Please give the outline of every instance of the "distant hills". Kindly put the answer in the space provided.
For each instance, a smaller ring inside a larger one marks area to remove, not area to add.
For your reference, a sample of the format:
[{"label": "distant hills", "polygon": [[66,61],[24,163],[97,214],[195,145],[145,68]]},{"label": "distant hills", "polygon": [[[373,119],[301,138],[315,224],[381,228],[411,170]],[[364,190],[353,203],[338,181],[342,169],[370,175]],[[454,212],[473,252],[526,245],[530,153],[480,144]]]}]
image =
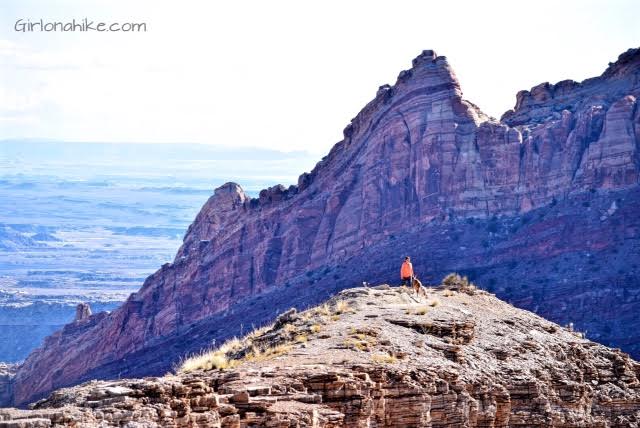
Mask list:
[{"label": "distant hills", "polygon": [[215,174],[231,174],[251,188],[259,190],[274,179],[294,182],[300,165],[309,168],[316,162],[300,153],[289,154],[259,149],[232,149],[190,144],[137,144],[79,143],[21,140],[5,140],[0,142],[0,282],[0,363],[21,361],[49,335],[73,319],[77,302],[89,302],[96,311],[114,309],[142,284],[143,280],[160,265],[172,259],[189,224],[213,189],[225,181]]}]

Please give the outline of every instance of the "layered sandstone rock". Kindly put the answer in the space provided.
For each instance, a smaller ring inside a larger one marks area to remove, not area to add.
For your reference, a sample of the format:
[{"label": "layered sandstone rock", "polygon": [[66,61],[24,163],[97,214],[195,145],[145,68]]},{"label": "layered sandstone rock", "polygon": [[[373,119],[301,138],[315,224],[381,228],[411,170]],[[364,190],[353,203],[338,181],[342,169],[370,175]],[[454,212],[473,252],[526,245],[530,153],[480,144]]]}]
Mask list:
[{"label": "layered sandstone rock", "polygon": [[90,317],[86,324],[68,327],[51,337],[25,361],[15,380],[15,404],[23,404],[53,389],[89,379],[164,373],[184,354],[236,333],[252,324],[260,325],[291,304],[301,307],[324,299],[328,294],[364,281],[395,279],[402,256],[412,254],[417,272],[428,282],[452,270],[464,270],[480,284],[522,306],[564,323],[570,321],[602,342],[616,344],[639,356],[640,318],[633,316],[640,306],[640,249],[639,142],[640,50],[626,52],[599,77],[580,83],[543,84],[518,95],[517,107],[498,122],[484,115],[476,106],[462,98],[461,88],[445,57],[425,50],[392,86],[381,86],[375,98],[346,127],[343,138],[311,172],[301,175],[297,186],[276,186],[262,191],[258,199],[250,199],[237,184],[229,183],[217,189],[193,222],[175,259],[147,279],[141,289],[115,312]]},{"label": "layered sandstone rock", "polygon": [[37,427],[41,426],[288,427],[629,427],[640,423],[640,365],[621,352],[598,345],[533,314],[513,307],[484,292],[465,288],[430,290],[424,298],[406,290],[382,287],[347,289],[323,306],[301,313],[292,310],[281,316],[275,324],[227,348],[234,365],[231,369],[203,371],[196,366],[189,372],[157,378],[90,383],[56,392],[27,411],[0,410],[0,426]]}]

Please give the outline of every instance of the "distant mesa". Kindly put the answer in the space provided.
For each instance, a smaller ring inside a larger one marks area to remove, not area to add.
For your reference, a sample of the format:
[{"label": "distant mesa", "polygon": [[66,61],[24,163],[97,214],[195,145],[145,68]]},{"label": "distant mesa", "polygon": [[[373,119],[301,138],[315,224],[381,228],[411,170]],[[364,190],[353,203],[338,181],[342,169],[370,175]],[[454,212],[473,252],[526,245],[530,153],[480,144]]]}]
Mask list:
[{"label": "distant mesa", "polygon": [[40,232],[33,235],[31,237],[32,240],[40,242],[62,242],[62,240],[57,238],[52,234],[44,232]]},{"label": "distant mesa", "polygon": [[8,226],[4,226],[0,224],[0,249],[11,250],[32,248],[45,246],[45,244],[38,242],[32,238]]}]

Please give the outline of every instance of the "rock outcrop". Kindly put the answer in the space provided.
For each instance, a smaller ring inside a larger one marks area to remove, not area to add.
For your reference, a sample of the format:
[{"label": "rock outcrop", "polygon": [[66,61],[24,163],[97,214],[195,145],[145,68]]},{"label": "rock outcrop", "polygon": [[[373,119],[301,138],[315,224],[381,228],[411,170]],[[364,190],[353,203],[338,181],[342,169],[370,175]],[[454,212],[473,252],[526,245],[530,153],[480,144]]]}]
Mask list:
[{"label": "rock outcrop", "polygon": [[38,347],[44,339],[62,328],[66,324],[74,321],[74,315],[78,304],[87,299],[91,299],[91,306],[95,312],[115,310],[128,297],[126,292],[118,293],[89,293],[89,295],[78,295],[71,291],[67,294],[60,293],[60,288],[51,287],[51,295],[45,292],[34,297],[34,294],[24,293],[21,286],[13,286],[18,283],[10,282],[0,284],[0,362],[14,363],[24,360],[29,355],[30,351]]},{"label": "rock outcrop", "polygon": [[572,322],[592,337],[640,356],[640,319],[635,315],[640,307],[640,196],[639,181],[640,91],[640,49],[631,49],[599,77],[579,83],[544,84],[518,94],[516,107],[499,121],[487,117],[475,105],[463,99],[460,86],[445,57],[426,50],[414,60],[412,69],[401,72],[394,86],[385,85],[344,130],[344,137],[310,173],[303,174],[295,187],[276,186],[262,191],[257,199],[249,198],[238,184],[229,183],[215,190],[190,227],[174,262],[163,266],[118,311],[92,316],[83,325],[71,325],[47,339],[20,367],[14,387],[16,404],[25,404],[56,388],[91,379],[164,373],[184,354],[240,332],[252,324],[259,325],[291,305],[301,307],[323,300],[328,294],[369,280],[395,281],[402,256],[412,254],[416,271],[427,283],[453,270],[463,271],[500,296],[561,323]]},{"label": "rock outcrop", "polygon": [[90,305],[86,303],[79,303],[76,308],[76,312],[74,322],[80,322],[86,320],[90,317],[92,313],[90,307]]},{"label": "rock outcrop", "polygon": [[0,405],[6,403],[10,403],[12,399],[12,392],[13,378],[17,369],[17,365],[12,364],[0,363]]},{"label": "rock outcrop", "polygon": [[608,349],[531,313],[513,307],[484,292],[458,288],[460,293],[445,287],[427,292],[427,297],[418,297],[404,288],[380,287],[347,289],[322,306],[300,313],[294,310],[282,315],[276,323],[222,347],[228,358],[226,370],[205,370],[219,352],[188,361],[178,373],[154,378],[89,383],[73,388],[60,390],[26,410],[0,409],[0,427],[76,426],[213,427],[372,427],[632,427],[640,423],[640,364],[618,350]]}]

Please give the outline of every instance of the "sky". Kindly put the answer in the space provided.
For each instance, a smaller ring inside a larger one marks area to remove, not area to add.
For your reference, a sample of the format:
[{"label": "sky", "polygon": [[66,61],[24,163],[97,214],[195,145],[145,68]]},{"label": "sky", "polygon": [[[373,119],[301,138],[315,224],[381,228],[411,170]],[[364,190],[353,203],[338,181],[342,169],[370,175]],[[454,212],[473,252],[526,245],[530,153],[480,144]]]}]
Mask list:
[{"label": "sky", "polygon": [[[425,49],[432,49],[449,60],[461,84],[464,97],[478,105],[486,113],[496,117],[514,106],[516,93],[544,81],[579,80],[598,75],[626,49],[640,46],[640,4],[637,0],[523,1],[374,1],[214,1],[4,0],[0,1],[0,140],[21,138],[97,142],[193,142],[235,147],[255,147],[325,153],[342,138],[342,130],[384,83],[394,84],[399,71],[410,68],[412,59]],[[93,22],[146,23],[147,32],[15,32],[16,21],[80,21],[85,18]]]}]

